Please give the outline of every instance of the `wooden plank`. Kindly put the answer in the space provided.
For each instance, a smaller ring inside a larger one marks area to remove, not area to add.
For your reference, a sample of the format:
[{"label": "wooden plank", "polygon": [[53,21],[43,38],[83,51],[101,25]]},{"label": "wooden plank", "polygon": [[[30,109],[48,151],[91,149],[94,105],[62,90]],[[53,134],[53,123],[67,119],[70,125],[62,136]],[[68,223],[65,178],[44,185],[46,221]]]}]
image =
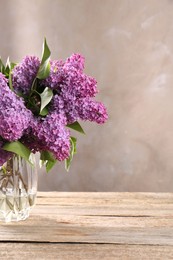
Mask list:
[{"label": "wooden plank", "polygon": [[86,217],[68,220],[65,217],[60,219],[55,220],[55,218],[47,217],[40,217],[36,218],[31,218],[27,221],[18,223],[2,224],[0,230],[0,241],[26,241],[49,242],[54,242],[97,243],[111,243],[130,244],[173,245],[173,223],[172,219],[167,219],[165,222],[164,219],[155,219],[145,218],[147,219],[135,218],[132,219],[128,218],[119,218],[115,217],[113,221],[110,218],[102,217],[106,219],[103,222],[100,217]]},{"label": "wooden plank", "polygon": [[48,199],[52,197],[55,198],[78,198],[76,199],[85,198],[89,198],[93,199],[98,198],[109,198],[109,199],[113,198],[128,199],[132,198],[133,199],[143,199],[141,200],[148,198],[150,199],[154,198],[153,199],[159,198],[157,199],[166,199],[172,198],[173,200],[173,193],[163,193],[143,192],[55,192],[40,192],[39,190],[38,195],[38,197],[47,197]]},{"label": "wooden plank", "polygon": [[37,201],[37,205],[40,205],[39,210],[43,213],[45,205],[49,205],[51,211],[54,212],[54,205],[60,214],[66,215],[70,212],[74,215],[83,215],[88,214],[93,216],[97,214],[101,215],[126,216],[168,216],[173,217],[173,194],[169,193],[114,193],[108,192],[104,193],[70,192],[69,193],[65,192],[49,192],[46,197],[44,193],[39,193]]},{"label": "wooden plank", "polygon": [[23,260],[30,259],[39,260],[37,259],[66,260],[101,260],[99,259],[112,260],[119,259],[126,260],[130,259],[137,260],[146,260],[167,259],[165,260],[173,259],[173,247],[167,246],[149,246],[123,245],[125,246],[119,245],[93,244],[89,245],[85,244],[56,244],[34,243],[29,244],[25,243],[0,243],[0,260],[14,260],[18,259]]},{"label": "wooden plank", "polygon": [[25,221],[16,223],[1,223],[0,230],[0,241],[20,241],[53,242],[98,243],[133,244],[156,245],[173,245],[173,194],[133,193],[61,193],[40,193],[38,198],[37,205],[34,209],[29,219]]}]

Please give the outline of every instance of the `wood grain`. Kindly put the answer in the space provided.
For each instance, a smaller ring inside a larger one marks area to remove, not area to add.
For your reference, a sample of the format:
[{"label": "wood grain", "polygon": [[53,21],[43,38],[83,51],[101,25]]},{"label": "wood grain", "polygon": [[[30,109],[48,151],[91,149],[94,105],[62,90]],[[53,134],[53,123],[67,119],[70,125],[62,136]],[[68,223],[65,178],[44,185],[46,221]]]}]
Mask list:
[{"label": "wood grain", "polygon": [[[101,257],[105,259],[116,259],[115,256],[120,257],[119,259],[173,259],[173,194],[167,193],[84,193],[49,192],[38,194],[37,205],[33,210],[29,219],[25,221],[13,223],[0,223],[0,259],[5,256],[6,248],[11,248],[12,254],[25,248],[26,255],[30,253],[30,248],[37,257],[44,259],[42,255],[44,251],[47,256],[51,255],[50,259],[70,259],[65,257],[71,252],[73,259],[98,259]],[[91,247],[96,257],[92,258],[91,251]],[[141,258],[148,255],[151,254],[151,258]],[[85,256],[85,258],[76,258],[81,255]],[[123,253],[125,258],[120,258]],[[135,255],[140,256],[140,258],[135,258]],[[60,255],[56,255],[58,250]],[[159,258],[154,258],[154,254]],[[166,258],[163,258],[165,253]]]},{"label": "wood grain", "polygon": [[50,193],[46,197],[44,193],[39,193],[37,201],[39,208],[37,206],[38,211],[42,210],[41,204],[45,210],[45,205],[47,205],[52,209],[54,209],[54,205],[58,211],[59,209],[59,214],[65,215],[70,213],[74,215],[86,215],[86,213],[90,215],[97,215],[130,216],[166,216],[173,216],[173,194],[169,193],[114,193],[110,192],[102,193],[92,193],[94,192],[86,193],[78,192],[70,193],[66,192],[56,193]]},{"label": "wood grain", "polygon": [[138,246],[134,245],[123,245],[91,244],[60,244],[38,243],[33,243],[29,244],[25,243],[0,243],[0,260],[9,260],[13,259],[26,260],[30,259],[39,260],[43,259],[56,260],[98,260],[102,259],[111,260],[115,260],[119,259],[126,260],[154,260],[159,259],[166,260],[173,259],[173,248],[169,246],[150,246],[142,245]]}]

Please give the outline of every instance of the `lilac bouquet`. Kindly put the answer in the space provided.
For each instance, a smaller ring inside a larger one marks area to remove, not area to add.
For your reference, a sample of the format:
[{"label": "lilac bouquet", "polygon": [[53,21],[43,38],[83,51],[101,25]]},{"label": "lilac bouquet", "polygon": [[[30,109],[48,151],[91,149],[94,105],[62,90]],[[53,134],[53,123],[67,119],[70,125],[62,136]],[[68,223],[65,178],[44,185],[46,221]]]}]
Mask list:
[{"label": "lilac bouquet", "polygon": [[65,167],[68,170],[74,154],[76,153],[76,138],[70,135],[70,129],[85,133],[78,121],[83,120],[87,120],[101,124],[105,123],[108,117],[106,109],[104,105],[94,99],[98,92],[96,80],[83,72],[84,68],[84,58],[79,54],[74,54],[64,61],[60,60],[50,60],[50,51],[45,39],[43,46],[42,60],[34,56],[26,56],[20,64],[11,63],[8,59],[5,66],[0,59],[0,167],[15,154],[20,156],[29,162],[31,153],[40,152],[40,159],[42,163],[48,171],[55,165],[56,161],[65,161]]}]

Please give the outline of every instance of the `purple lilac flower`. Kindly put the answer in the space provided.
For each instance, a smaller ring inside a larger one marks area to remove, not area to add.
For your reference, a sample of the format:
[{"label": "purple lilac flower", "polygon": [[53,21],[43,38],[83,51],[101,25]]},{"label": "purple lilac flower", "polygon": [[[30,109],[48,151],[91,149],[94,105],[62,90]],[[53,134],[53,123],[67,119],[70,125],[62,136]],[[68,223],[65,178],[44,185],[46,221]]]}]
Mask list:
[{"label": "purple lilac flower", "polygon": [[71,71],[67,71],[68,76],[68,80],[66,81],[63,87],[61,87],[61,90],[62,94],[68,92],[69,94],[74,96],[78,98],[93,97],[98,93],[97,87],[97,83],[95,79],[91,77],[84,74],[82,74],[78,71],[74,70],[69,70]]},{"label": "purple lilac flower", "polygon": [[21,63],[14,67],[12,74],[12,80],[13,88],[14,88],[16,92],[20,92],[26,95],[27,94],[28,94],[31,88],[33,81],[37,74],[40,64],[40,62],[38,58],[34,56],[26,56],[22,61]]},{"label": "purple lilac flower", "polygon": [[79,99],[77,103],[77,108],[79,116],[79,119],[84,120],[88,120],[92,122],[97,122],[95,123],[101,124],[105,123],[108,118],[108,115],[105,107],[101,102],[95,101],[90,98],[86,98],[84,99]]},{"label": "purple lilac flower", "polygon": [[[92,100],[98,92],[97,87],[97,83],[95,79],[83,73],[84,65],[84,58],[78,54],[74,54],[66,60],[64,64],[62,62],[58,73],[58,64],[57,66],[57,70],[54,70],[54,67],[51,69],[55,71],[51,73],[47,80],[47,85],[52,87],[58,90],[52,101],[50,111],[55,111],[66,116],[68,125],[78,120],[85,120],[94,121],[100,124],[105,122],[108,118],[106,109],[102,103]],[[56,82],[55,86],[52,84]],[[56,79],[60,79],[61,78],[59,81]]]},{"label": "purple lilac flower", "polygon": [[84,98],[76,99],[69,96],[65,99],[58,95],[55,95],[53,101],[53,110],[57,110],[57,113],[63,114],[66,116],[68,125],[69,124],[76,122],[74,121],[82,120],[86,121],[87,120],[101,124],[105,123],[108,118],[108,115],[105,106],[100,102],[94,100],[90,98]]},{"label": "purple lilac flower", "polygon": [[[83,73],[84,65],[84,59],[81,55],[77,54],[73,54],[66,60],[64,66],[64,70],[68,75],[68,81],[65,85],[67,86],[68,92],[76,96],[77,97],[93,97],[98,93],[97,86],[97,81],[93,78]],[[62,88],[62,92],[64,89],[65,88]]]},{"label": "purple lilac flower", "polygon": [[[41,141],[35,136],[34,137],[33,131],[34,127],[31,127],[32,123],[31,123],[29,127],[24,131],[23,135],[20,140],[22,143],[30,149],[32,153],[34,153],[45,150],[45,147]],[[36,119],[33,120],[36,121]]]},{"label": "purple lilac flower", "polygon": [[[37,147],[41,150],[47,150],[53,153],[58,160],[61,161],[69,157],[70,149],[70,137],[69,130],[65,128],[66,122],[67,124],[66,119],[63,115],[55,113],[51,113],[47,117],[43,119],[44,118],[35,119],[31,125],[32,131],[31,129],[32,135],[30,132],[29,138],[29,140],[31,135],[32,137],[33,143],[29,142],[29,146],[30,146],[32,150],[36,151]],[[27,134],[26,137],[27,139]],[[25,144],[27,143],[26,141]]]},{"label": "purple lilac flower", "polygon": [[68,58],[66,59],[65,66],[67,69],[68,67],[70,71],[71,68],[74,68],[81,73],[83,72],[84,68],[84,66],[85,58],[79,54],[73,54]]},{"label": "purple lilac flower", "polygon": [[13,153],[9,152],[6,151],[2,149],[2,148],[4,144],[4,142],[2,141],[0,141],[0,166],[1,166],[8,160],[12,157]]},{"label": "purple lilac flower", "polygon": [[65,116],[67,120],[67,123],[70,124],[74,122],[78,119],[78,113],[76,107],[76,101],[75,97],[71,96],[72,95],[67,95],[66,98],[64,98],[60,95],[55,95],[53,99],[51,110],[56,112],[57,113],[61,114]]},{"label": "purple lilac flower", "polygon": [[68,75],[67,74],[64,70],[63,67],[64,67],[64,63],[61,59],[60,61],[54,60],[56,61],[50,61],[50,65],[51,65],[50,69],[50,73],[49,77],[39,83],[44,86],[48,86],[49,88],[58,90],[60,87],[64,85],[67,80]]},{"label": "purple lilac flower", "polygon": [[24,104],[23,99],[17,96],[16,95],[15,93],[11,91],[7,84],[7,80],[4,75],[0,73],[0,136],[5,139],[9,141],[13,141],[18,139],[22,136],[23,132],[29,125],[32,115],[31,111],[26,108]]},{"label": "purple lilac flower", "polygon": [[51,89],[55,89],[59,92],[63,91],[61,92],[68,91],[70,95],[71,94],[75,95],[77,97],[94,97],[98,92],[97,87],[97,83],[95,79],[91,77],[86,75],[83,73],[84,65],[84,59],[81,55],[77,54],[73,54],[72,56],[68,58],[65,62],[61,61],[52,61],[50,62],[51,66],[50,73],[49,77],[42,82],[41,84],[45,86],[49,86]]}]

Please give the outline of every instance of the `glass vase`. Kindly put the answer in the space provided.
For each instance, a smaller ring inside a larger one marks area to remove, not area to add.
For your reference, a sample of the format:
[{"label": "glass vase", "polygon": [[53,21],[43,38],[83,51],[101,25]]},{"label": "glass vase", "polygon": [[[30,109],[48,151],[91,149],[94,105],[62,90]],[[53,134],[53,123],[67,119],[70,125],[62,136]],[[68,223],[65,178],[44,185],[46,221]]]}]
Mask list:
[{"label": "glass vase", "polygon": [[0,169],[0,221],[4,221],[7,222],[25,220],[29,215],[31,208],[35,205],[35,201],[37,192],[37,171],[36,167],[35,156],[31,153],[31,158],[32,164],[31,164],[21,157],[17,155],[15,155],[4,164]]}]

